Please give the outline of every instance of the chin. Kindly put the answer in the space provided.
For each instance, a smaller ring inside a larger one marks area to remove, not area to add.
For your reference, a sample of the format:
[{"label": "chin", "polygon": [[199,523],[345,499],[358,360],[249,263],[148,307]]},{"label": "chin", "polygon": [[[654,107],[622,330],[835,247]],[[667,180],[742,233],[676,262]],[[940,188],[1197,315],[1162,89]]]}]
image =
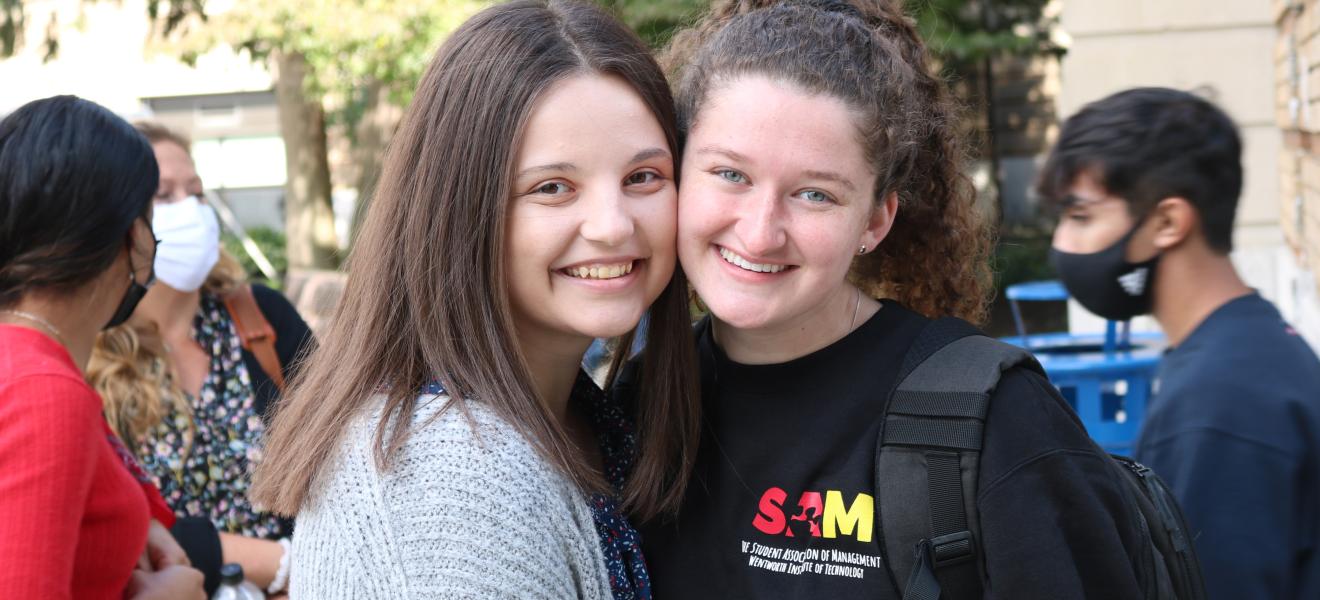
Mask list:
[{"label": "chin", "polygon": [[743,302],[725,301],[706,302],[703,298],[703,302],[713,316],[726,325],[741,330],[756,330],[770,325],[774,320],[774,308],[763,303],[757,302]]},{"label": "chin", "polygon": [[579,334],[591,338],[611,338],[621,336],[633,330],[640,321],[643,311],[625,314],[612,314],[608,311],[593,311],[587,310],[582,313],[585,318],[580,319],[573,327]]}]

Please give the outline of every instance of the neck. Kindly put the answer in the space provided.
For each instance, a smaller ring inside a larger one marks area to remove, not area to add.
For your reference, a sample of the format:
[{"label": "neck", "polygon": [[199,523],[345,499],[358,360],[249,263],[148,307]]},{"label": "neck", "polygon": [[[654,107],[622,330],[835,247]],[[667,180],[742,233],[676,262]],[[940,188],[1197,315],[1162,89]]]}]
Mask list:
[{"label": "neck", "polygon": [[569,399],[580,368],[582,357],[592,340],[575,338],[568,339],[558,336],[519,335],[519,338],[536,391],[561,425],[567,423]]},{"label": "neck", "polygon": [[155,323],[164,338],[170,340],[183,340],[191,337],[193,320],[200,306],[200,291],[185,292],[177,290],[159,282],[152,286],[141,302],[135,313],[134,319],[143,319]]},{"label": "neck", "polygon": [[796,359],[831,345],[871,318],[882,305],[850,284],[845,284],[820,305],[821,308],[785,323],[749,328],[738,328],[713,315],[713,333],[719,346],[731,360],[745,364],[776,364]]},{"label": "neck", "polygon": [[1171,346],[1178,346],[1213,312],[1228,302],[1253,291],[1241,279],[1228,256],[1215,255],[1201,256],[1190,256],[1186,253],[1166,253],[1158,265],[1154,291],[1153,315],[1165,333]]},{"label": "neck", "polygon": [[96,322],[97,316],[104,311],[89,310],[89,302],[79,294],[71,294],[64,296],[36,296],[29,294],[7,310],[30,314],[37,319],[22,317],[12,313],[0,313],[0,322],[24,327],[38,331],[53,339],[64,347],[80,371],[85,371],[98,333],[105,322]]}]

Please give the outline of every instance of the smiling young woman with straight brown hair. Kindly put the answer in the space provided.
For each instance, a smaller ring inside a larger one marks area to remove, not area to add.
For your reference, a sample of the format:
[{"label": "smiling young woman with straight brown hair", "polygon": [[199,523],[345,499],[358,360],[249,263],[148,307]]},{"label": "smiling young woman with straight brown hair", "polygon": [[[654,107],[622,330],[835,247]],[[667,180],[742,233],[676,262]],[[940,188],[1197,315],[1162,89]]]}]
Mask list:
[{"label": "smiling young woman with straight brown hair", "polygon": [[[322,345],[305,366],[273,424],[256,481],[256,497],[274,511],[299,517],[293,552],[293,596],[310,598],[499,597],[605,597],[649,597],[649,584],[629,515],[644,518],[673,511],[683,494],[699,425],[685,280],[674,264],[677,136],[668,84],[642,42],[609,15],[586,3],[523,1],[491,7],[464,23],[438,50],[386,158],[380,187],[350,260],[346,293]],[[592,337],[618,337],[626,349],[639,319],[649,310],[650,323],[643,396],[632,411],[613,405],[577,367]]]}]

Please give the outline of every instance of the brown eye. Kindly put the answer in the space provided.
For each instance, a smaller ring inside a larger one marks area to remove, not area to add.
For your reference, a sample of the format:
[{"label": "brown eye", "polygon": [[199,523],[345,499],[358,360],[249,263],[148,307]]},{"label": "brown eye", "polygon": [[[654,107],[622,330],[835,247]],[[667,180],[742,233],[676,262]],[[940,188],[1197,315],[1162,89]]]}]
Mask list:
[{"label": "brown eye", "polygon": [[661,179],[658,173],[651,171],[641,171],[632,174],[627,177],[625,181],[626,185],[645,185],[655,183]]},{"label": "brown eye", "polygon": [[535,189],[536,193],[548,195],[553,195],[558,194],[567,193],[571,190],[568,185],[562,182],[549,182],[541,185]]}]

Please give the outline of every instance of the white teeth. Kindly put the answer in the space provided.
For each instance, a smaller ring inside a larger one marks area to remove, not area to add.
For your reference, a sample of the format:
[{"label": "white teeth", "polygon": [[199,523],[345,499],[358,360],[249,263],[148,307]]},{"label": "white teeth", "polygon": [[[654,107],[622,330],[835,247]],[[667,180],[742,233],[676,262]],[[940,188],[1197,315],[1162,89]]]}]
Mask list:
[{"label": "white teeth", "polygon": [[634,262],[610,265],[593,265],[564,269],[565,273],[573,277],[588,279],[611,279],[621,277],[630,273],[633,268]]},{"label": "white teeth", "polygon": [[787,265],[777,265],[753,263],[744,259],[735,253],[725,248],[721,247],[720,254],[725,261],[730,263],[743,269],[755,272],[772,273],[777,273],[783,271]]}]

